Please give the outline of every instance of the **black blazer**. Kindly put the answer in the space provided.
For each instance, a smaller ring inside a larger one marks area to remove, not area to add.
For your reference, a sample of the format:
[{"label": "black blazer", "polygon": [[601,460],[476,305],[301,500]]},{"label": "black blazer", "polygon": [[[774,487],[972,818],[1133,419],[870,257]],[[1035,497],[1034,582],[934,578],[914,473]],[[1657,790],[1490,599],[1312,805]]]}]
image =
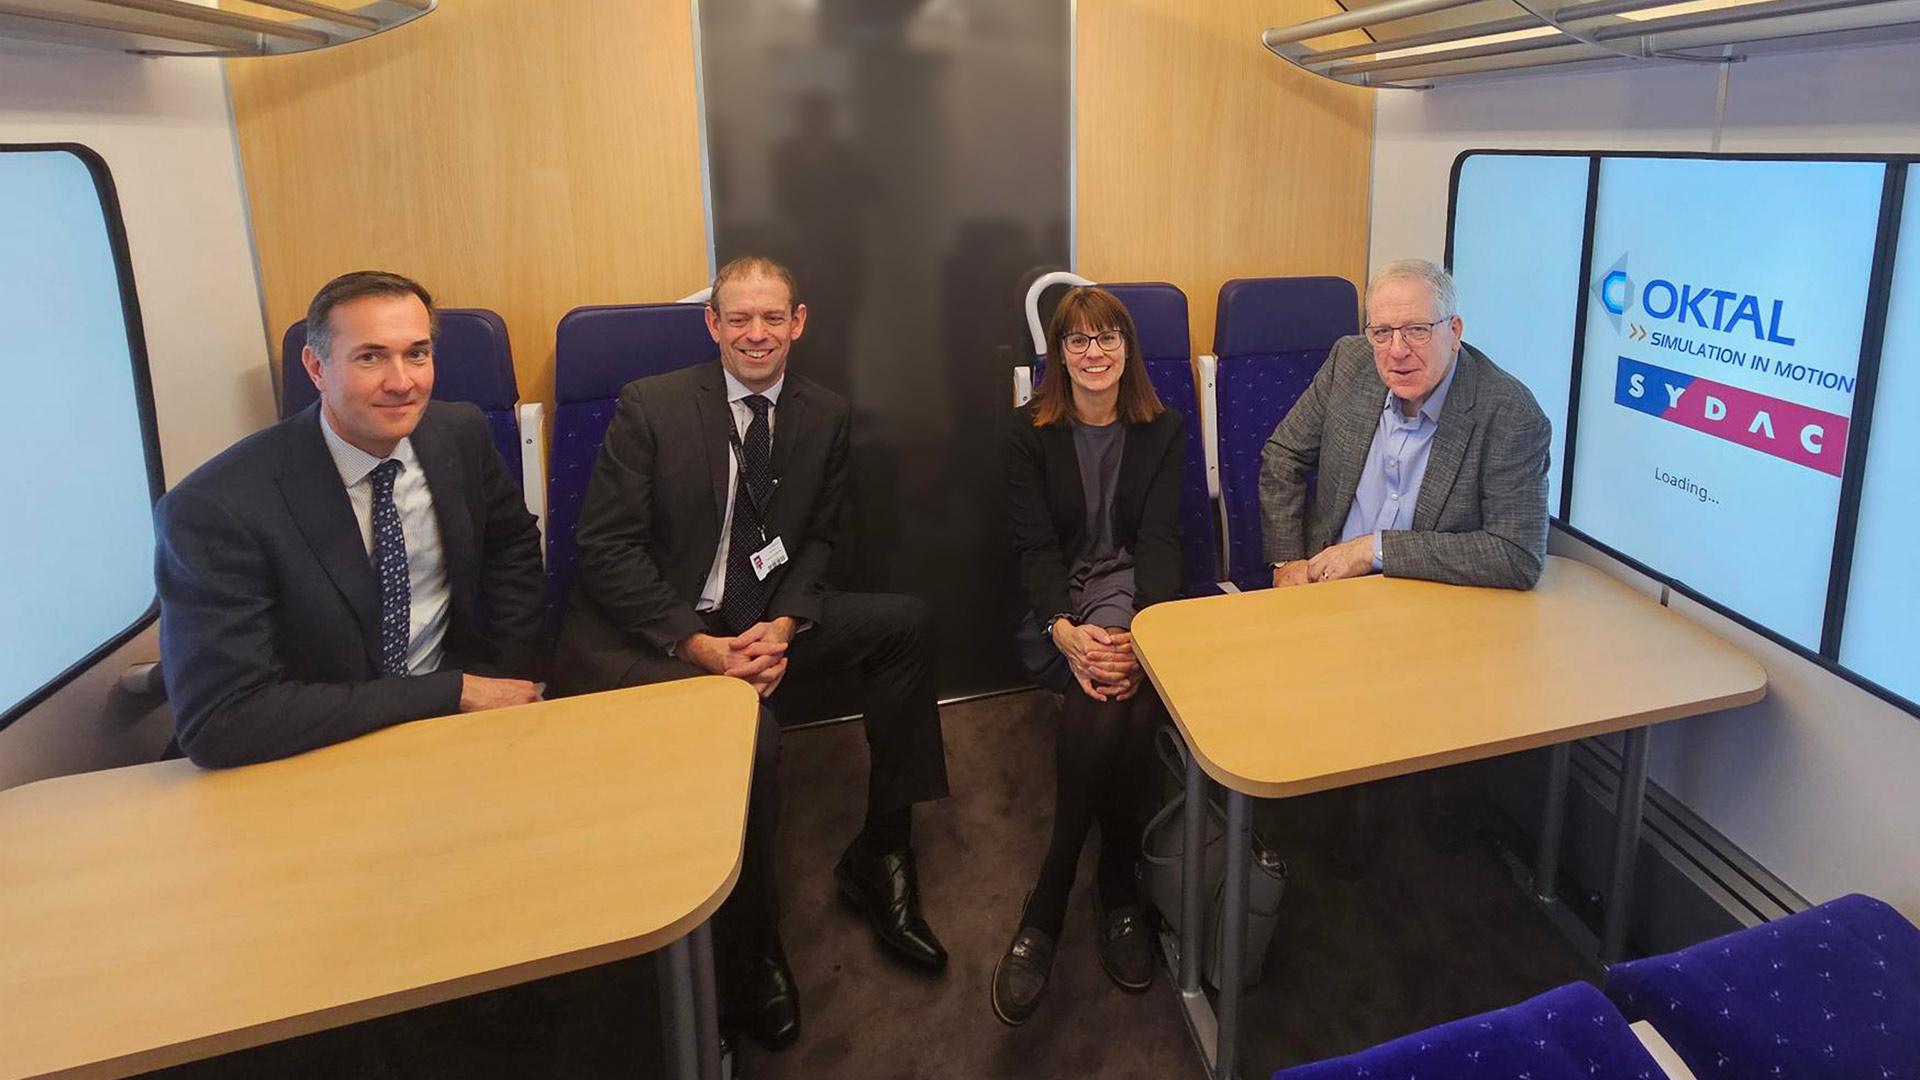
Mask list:
[{"label": "black blazer", "polygon": [[[707,627],[695,608],[717,552],[728,493],[729,430],[733,423],[721,366],[718,361],[629,383],[624,387],[589,483],[576,535],[576,580],[556,647],[555,684],[561,694],[615,688],[640,655],[665,656],[671,647]],[[847,471],[851,411],[846,400],[789,370],[773,414],[772,463],[777,485],[768,505],[768,531],[782,539],[790,560],[772,572],[767,618],[786,616],[817,622]]]},{"label": "black blazer", "polygon": [[[1070,554],[1085,544],[1088,522],[1073,428],[1065,424],[1039,429],[1032,424],[1032,405],[1013,412],[1006,433],[1006,469],[1014,542],[1029,607],[1039,622],[1071,609],[1068,582]],[[1127,425],[1112,510],[1115,543],[1131,551],[1136,565],[1135,610],[1179,596],[1180,559],[1178,514],[1185,445],[1183,417],[1170,407],[1148,423]]]},{"label": "black blazer", "polygon": [[411,438],[430,488],[447,567],[451,608],[441,668],[419,677],[380,677],[379,587],[348,497],[319,427],[319,403],[236,444],[194,471],[156,505],[156,579],[161,604],[160,635],[163,670],[180,746],[198,765],[218,768],[284,757],[406,721],[458,712],[462,672],[534,679],[541,678],[543,580],[537,527],[497,450],[485,418],[470,404],[430,402]]}]

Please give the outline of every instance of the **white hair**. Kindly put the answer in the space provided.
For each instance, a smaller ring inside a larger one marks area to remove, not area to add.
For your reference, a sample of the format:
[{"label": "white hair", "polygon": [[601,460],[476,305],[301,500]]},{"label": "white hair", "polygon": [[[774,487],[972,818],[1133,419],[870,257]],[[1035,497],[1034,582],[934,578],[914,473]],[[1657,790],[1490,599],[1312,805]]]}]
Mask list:
[{"label": "white hair", "polygon": [[1407,258],[1389,261],[1370,278],[1366,294],[1368,310],[1371,311],[1371,299],[1378,288],[1389,282],[1412,281],[1425,285],[1433,298],[1439,319],[1448,319],[1457,314],[1455,289],[1452,277],[1444,268],[1428,260],[1416,258]]}]

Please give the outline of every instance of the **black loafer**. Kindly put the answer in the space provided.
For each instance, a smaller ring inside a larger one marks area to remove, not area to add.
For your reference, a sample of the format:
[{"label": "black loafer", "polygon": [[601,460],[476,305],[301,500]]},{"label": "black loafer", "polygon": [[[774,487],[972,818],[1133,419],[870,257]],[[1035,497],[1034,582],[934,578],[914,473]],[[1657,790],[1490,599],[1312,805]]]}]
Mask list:
[{"label": "black loafer", "polygon": [[1037,1008],[1047,986],[1055,950],[1055,942],[1051,936],[1034,927],[1021,927],[994,970],[991,986],[992,1007],[998,1019],[1010,1026],[1019,1026],[1028,1020]]},{"label": "black loafer", "polygon": [[838,895],[848,906],[865,915],[879,939],[915,965],[934,970],[945,970],[949,956],[922,916],[913,854],[909,848],[879,856],[866,855],[861,849],[861,841],[857,838],[844,853],[835,869]]},{"label": "black loafer", "polygon": [[797,1040],[800,1030],[800,1019],[797,987],[784,955],[777,949],[756,956],[745,965],[735,992],[734,1018],[753,1039],[770,1052],[785,1049]]},{"label": "black loafer", "polygon": [[1150,987],[1155,966],[1150,931],[1143,911],[1138,905],[1130,904],[1104,911],[1095,888],[1094,906],[1098,925],[1098,952],[1102,966],[1109,978],[1121,989],[1130,993],[1142,993]]}]

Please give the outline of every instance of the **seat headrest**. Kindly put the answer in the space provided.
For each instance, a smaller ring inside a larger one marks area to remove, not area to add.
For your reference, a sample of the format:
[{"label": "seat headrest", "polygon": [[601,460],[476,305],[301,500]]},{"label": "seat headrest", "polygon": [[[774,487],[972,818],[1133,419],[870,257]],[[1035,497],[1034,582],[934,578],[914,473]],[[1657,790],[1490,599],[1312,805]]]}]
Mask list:
[{"label": "seat headrest", "polygon": [[556,402],[563,404],[616,397],[624,385],[639,378],[668,372],[718,358],[718,347],[707,330],[703,305],[674,303],[582,306],[563,315],[556,332]]},{"label": "seat headrest", "polygon": [[1187,297],[1177,286],[1161,282],[1101,283],[1099,287],[1113,294],[1126,308],[1136,324],[1143,361],[1177,360],[1191,361],[1191,352]]},{"label": "seat headrest", "polygon": [[1329,349],[1337,339],[1358,332],[1358,292],[1352,283],[1339,276],[1238,278],[1224,283],[1219,291],[1213,350],[1216,356],[1286,353]]}]

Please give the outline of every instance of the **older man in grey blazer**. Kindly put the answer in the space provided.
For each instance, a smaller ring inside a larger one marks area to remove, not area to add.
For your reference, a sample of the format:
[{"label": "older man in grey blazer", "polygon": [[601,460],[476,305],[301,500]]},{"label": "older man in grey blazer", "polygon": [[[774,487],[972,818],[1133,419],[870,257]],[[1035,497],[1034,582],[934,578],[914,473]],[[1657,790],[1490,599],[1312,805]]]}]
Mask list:
[{"label": "older man in grey blazer", "polygon": [[[1279,587],[1378,573],[1465,585],[1528,589],[1539,579],[1547,546],[1546,482],[1551,426],[1527,388],[1479,351],[1464,344],[1451,276],[1430,261],[1411,259],[1387,263],[1368,284],[1364,333],[1338,340],[1311,385],[1264,444],[1260,482],[1264,552]],[[1308,504],[1308,475],[1318,468],[1317,490]]]}]

